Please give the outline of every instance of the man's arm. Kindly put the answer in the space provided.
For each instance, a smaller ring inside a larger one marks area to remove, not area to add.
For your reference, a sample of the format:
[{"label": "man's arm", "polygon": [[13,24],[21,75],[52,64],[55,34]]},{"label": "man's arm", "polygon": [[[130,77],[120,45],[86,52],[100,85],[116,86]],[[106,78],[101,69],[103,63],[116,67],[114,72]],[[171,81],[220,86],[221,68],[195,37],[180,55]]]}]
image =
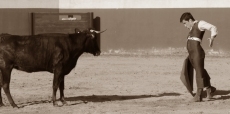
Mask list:
[{"label": "man's arm", "polygon": [[198,28],[202,31],[209,30],[211,33],[211,38],[208,38],[209,42],[210,42],[209,46],[212,47],[214,39],[217,35],[218,33],[217,28],[213,25],[204,21],[200,21],[198,25]]}]

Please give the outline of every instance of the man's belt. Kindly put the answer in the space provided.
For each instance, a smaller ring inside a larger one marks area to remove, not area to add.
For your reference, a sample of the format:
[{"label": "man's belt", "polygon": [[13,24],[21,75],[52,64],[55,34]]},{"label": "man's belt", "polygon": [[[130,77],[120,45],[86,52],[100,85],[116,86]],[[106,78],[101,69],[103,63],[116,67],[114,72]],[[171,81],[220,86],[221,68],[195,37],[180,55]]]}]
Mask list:
[{"label": "man's belt", "polygon": [[200,39],[196,37],[188,37],[188,40],[193,40],[201,42],[201,39]]}]

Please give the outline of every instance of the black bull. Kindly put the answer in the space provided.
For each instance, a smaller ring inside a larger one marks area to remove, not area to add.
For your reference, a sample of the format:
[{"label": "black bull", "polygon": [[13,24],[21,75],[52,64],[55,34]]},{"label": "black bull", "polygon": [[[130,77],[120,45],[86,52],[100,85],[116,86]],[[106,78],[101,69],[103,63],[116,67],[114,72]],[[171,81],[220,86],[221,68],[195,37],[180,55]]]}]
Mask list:
[{"label": "black bull", "polygon": [[64,98],[64,79],[65,75],[69,74],[71,70],[75,67],[78,59],[84,52],[90,53],[96,56],[100,54],[100,49],[98,46],[96,36],[94,35],[101,32],[90,30],[85,30],[85,31],[72,34],[61,34],[57,33],[49,34],[43,34],[28,36],[23,36],[4,34],[6,35],[0,35],[0,106],[4,106],[2,101],[1,90],[2,87],[10,103],[14,107],[18,107],[13,100],[10,92],[9,85],[11,77],[11,73],[13,68],[24,71],[29,72],[47,71],[54,74],[53,85],[53,94],[52,98],[54,106],[58,106],[56,99],[56,94],[58,87],[60,91],[60,99],[63,104],[67,104]]}]

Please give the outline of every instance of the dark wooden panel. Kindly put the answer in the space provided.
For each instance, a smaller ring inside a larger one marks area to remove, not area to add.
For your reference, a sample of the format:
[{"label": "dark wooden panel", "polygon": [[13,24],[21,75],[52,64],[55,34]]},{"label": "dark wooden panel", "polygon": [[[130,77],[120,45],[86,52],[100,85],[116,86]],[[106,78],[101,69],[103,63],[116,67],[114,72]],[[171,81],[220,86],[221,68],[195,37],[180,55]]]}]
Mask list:
[{"label": "dark wooden panel", "polygon": [[55,9],[39,8],[0,8],[0,33],[6,33],[18,35],[31,35],[31,13],[34,12],[41,12],[58,13],[59,11],[59,9]]},{"label": "dark wooden panel", "polygon": [[32,13],[32,34],[51,33],[73,33],[75,32],[75,28],[79,28],[77,29],[82,30],[89,28],[93,28],[93,13],[89,12],[91,13]]},{"label": "dark wooden panel", "polygon": [[[100,31],[101,25],[101,21],[100,17],[96,17],[93,21],[93,25],[94,29]],[[98,44],[101,49],[101,35],[100,34],[96,34]]]}]

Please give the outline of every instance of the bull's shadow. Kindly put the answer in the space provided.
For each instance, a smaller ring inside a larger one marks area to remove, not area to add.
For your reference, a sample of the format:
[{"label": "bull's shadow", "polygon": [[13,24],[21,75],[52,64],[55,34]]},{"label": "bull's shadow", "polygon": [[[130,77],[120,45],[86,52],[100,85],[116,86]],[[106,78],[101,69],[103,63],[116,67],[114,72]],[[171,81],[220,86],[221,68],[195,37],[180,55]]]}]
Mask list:
[{"label": "bull's shadow", "polygon": [[[84,103],[91,102],[100,102],[115,101],[131,100],[134,99],[141,99],[155,97],[171,96],[178,96],[182,94],[176,93],[161,93],[163,94],[155,95],[130,95],[124,96],[126,95],[122,96],[124,95],[119,96],[121,95],[99,95],[85,96],[71,97],[67,97],[66,100],[69,101],[83,101]],[[76,105],[80,103],[74,103],[72,104],[68,104],[71,105]]]},{"label": "bull's shadow", "polygon": [[[94,102],[99,102],[116,101],[130,100],[135,99],[141,99],[155,97],[172,96],[178,96],[182,94],[176,93],[161,93],[163,94],[155,95],[126,95],[128,96],[124,95],[96,95],[84,96],[70,97],[66,97],[66,101],[67,101],[69,105],[75,105],[83,103]],[[33,105],[47,103],[52,103],[52,101],[50,100],[42,100],[38,101],[33,101],[19,104],[18,103],[19,107],[24,108],[22,107]],[[84,101],[82,102],[74,103],[73,101]],[[68,102],[69,100],[70,102],[70,103]]]}]

